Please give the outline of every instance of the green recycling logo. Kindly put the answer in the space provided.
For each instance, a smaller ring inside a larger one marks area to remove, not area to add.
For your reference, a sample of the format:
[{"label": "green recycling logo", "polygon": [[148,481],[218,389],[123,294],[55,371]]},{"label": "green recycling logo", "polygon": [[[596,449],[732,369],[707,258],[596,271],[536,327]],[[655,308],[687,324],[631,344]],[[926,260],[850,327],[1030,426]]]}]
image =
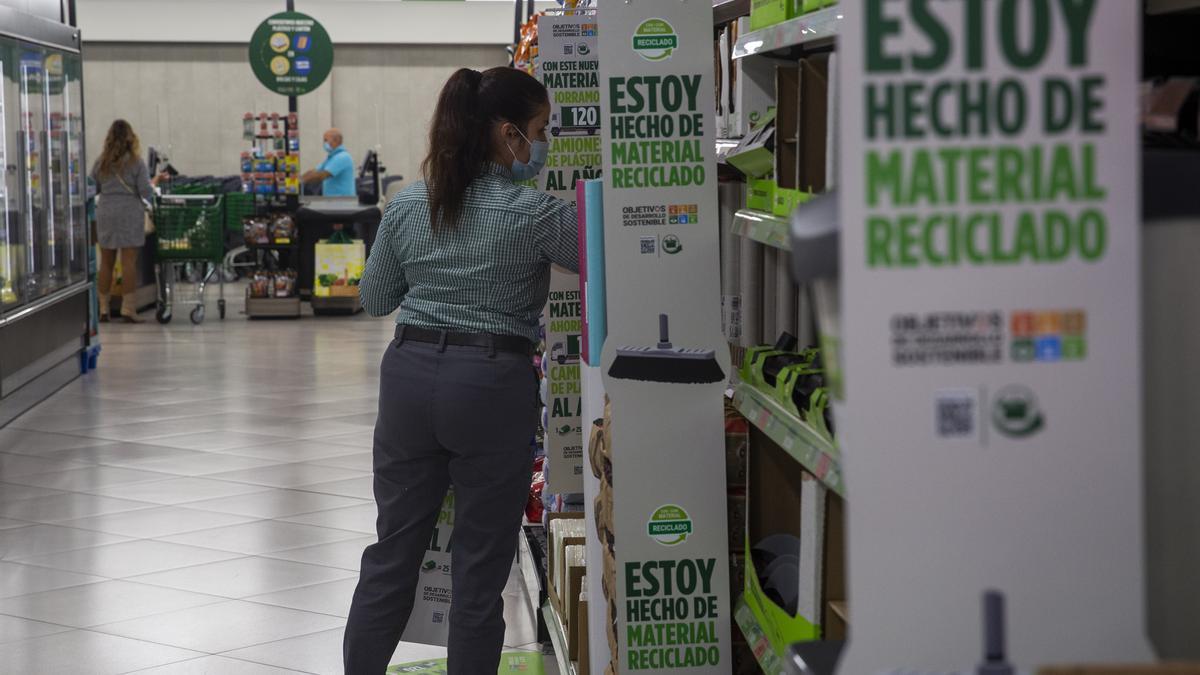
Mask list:
[{"label": "green recycling logo", "polygon": [[993,423],[998,431],[1005,436],[1018,439],[1030,436],[1041,430],[1045,422],[1036,397],[1032,390],[1023,385],[1009,385],[999,390],[996,395],[993,411]]},{"label": "green recycling logo", "polygon": [[668,234],[663,237],[662,244],[662,248],[663,252],[672,255],[679,253],[683,248],[679,237],[673,234]]},{"label": "green recycling logo", "polygon": [[679,39],[672,26],[665,20],[658,18],[653,18],[645,21],[638,26],[632,38],[632,49],[643,58],[649,61],[662,61],[670,58],[679,45]]},{"label": "green recycling logo", "polygon": [[683,543],[693,531],[693,524],[689,515],[682,507],[675,505],[664,505],[656,510],[651,516],[648,525],[648,536],[664,546],[673,546]]}]

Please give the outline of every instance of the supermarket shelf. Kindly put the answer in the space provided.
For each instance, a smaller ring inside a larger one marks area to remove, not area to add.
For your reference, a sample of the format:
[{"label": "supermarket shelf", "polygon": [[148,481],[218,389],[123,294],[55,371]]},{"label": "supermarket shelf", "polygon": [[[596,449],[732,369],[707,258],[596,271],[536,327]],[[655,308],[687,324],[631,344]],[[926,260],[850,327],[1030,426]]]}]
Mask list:
[{"label": "supermarket shelf", "polygon": [[779,445],[827,487],[845,498],[844,481],[836,448],[804,422],[754,387],[745,383],[739,383],[734,394],[734,403],[738,410],[753,424]]},{"label": "supermarket shelf", "polygon": [[548,600],[542,607],[542,613],[545,620],[555,653],[555,659],[560,675],[576,675],[577,671],[574,663],[569,660],[569,655],[566,635],[556,610]]},{"label": "supermarket shelf", "polygon": [[752,651],[755,655],[761,669],[767,675],[781,675],[785,674],[784,663],[760,626],[755,616],[743,597],[739,597],[735,610],[735,620]]},{"label": "supermarket shelf", "polygon": [[713,0],[713,17],[714,25],[721,25],[735,20],[740,17],[749,15],[751,7],[751,0]]},{"label": "supermarket shelf", "polygon": [[791,247],[790,238],[790,224],[787,219],[762,212],[745,209],[738,211],[735,215],[733,227],[733,232],[737,235],[751,239],[760,243],[780,249],[790,251]]},{"label": "supermarket shelf", "polygon": [[530,604],[530,610],[535,620],[537,615],[541,593],[541,586],[534,557],[529,542],[529,536],[526,531],[525,527],[533,527],[531,524],[523,526],[519,536],[518,559],[523,586]]},{"label": "supermarket shelf", "polygon": [[829,607],[832,612],[849,625],[849,615],[847,603],[843,601],[839,602],[830,602]]},{"label": "supermarket shelf", "polygon": [[837,35],[843,15],[842,6],[840,4],[813,12],[740,36],[734,46],[732,58],[736,59],[802,46],[819,46],[823,43],[831,42]]}]

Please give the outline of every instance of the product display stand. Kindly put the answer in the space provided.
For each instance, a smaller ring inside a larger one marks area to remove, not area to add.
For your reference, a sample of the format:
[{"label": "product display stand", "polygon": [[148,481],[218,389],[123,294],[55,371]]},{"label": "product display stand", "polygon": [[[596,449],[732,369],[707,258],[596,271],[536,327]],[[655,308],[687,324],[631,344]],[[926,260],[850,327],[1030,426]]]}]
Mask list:
[{"label": "product display stand", "polygon": [[[732,672],[729,527],[722,397],[731,371],[728,345],[721,331],[720,239],[717,188],[712,7],[686,2],[625,3],[607,0],[598,6],[602,140],[605,161],[603,195],[608,336],[602,351],[603,386],[611,401],[611,514],[605,504],[606,528],[613,536],[613,560],[605,562],[606,592],[613,672],[666,671],[695,674]],[[637,153],[645,148],[675,159],[652,165]],[[676,637],[665,645],[658,637],[669,623]],[[649,99],[672,103],[652,111]]]},{"label": "product display stand", "polygon": [[[243,191],[253,193],[254,215],[243,218],[246,248],[256,253],[260,269],[254,275],[269,275],[265,291],[253,292],[254,282],[246,291],[245,313],[250,318],[299,318],[301,314],[298,278],[291,272],[290,293],[277,296],[274,275],[285,274],[294,269],[301,255],[301,241],[293,220],[292,231],[284,235],[275,232],[274,220],[294,214],[298,206],[298,181],[299,151],[298,130],[293,114],[269,116],[263,113],[255,117],[248,112],[244,119],[244,137],[254,142],[254,149],[242,156],[242,175]],[[267,126],[269,120],[274,129],[282,122],[282,131],[272,133]],[[276,158],[275,153],[284,154],[284,147],[287,151],[286,157]],[[255,232],[252,226],[257,220],[260,229]]]}]

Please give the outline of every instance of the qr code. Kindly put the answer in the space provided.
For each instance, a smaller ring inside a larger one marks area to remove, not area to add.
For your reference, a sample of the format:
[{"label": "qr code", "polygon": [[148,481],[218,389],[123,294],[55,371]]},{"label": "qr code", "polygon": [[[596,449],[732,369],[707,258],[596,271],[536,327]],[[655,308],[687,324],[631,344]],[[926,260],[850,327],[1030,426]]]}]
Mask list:
[{"label": "qr code", "polygon": [[939,392],[936,398],[936,425],[937,435],[942,438],[962,438],[973,437],[976,433],[976,396],[974,391],[954,391],[952,392]]},{"label": "qr code", "polygon": [[440,624],[444,622],[445,618],[445,612],[434,612],[432,615],[432,623],[436,624]]},{"label": "qr code", "polygon": [[644,255],[654,255],[657,251],[657,238],[653,237],[642,237],[640,240],[640,252]]}]

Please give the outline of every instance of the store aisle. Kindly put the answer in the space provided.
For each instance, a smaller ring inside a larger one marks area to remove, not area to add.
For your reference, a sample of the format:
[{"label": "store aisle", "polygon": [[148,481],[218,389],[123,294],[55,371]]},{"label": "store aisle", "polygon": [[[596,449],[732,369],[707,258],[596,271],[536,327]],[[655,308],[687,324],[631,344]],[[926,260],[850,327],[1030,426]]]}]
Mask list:
[{"label": "store aisle", "polygon": [[[72,384],[0,432],[0,673],[341,673],[341,635],[363,547],[373,540],[370,445],[375,415],[378,359],[392,332],[391,322],[364,318],[311,318],[290,322],[249,322],[231,301],[229,318],[195,327],[178,318],[172,325],[112,326],[103,331],[99,371]],[[536,627],[516,572],[506,602],[511,646],[536,650]],[[402,644],[393,663],[444,656],[443,648]]]}]

